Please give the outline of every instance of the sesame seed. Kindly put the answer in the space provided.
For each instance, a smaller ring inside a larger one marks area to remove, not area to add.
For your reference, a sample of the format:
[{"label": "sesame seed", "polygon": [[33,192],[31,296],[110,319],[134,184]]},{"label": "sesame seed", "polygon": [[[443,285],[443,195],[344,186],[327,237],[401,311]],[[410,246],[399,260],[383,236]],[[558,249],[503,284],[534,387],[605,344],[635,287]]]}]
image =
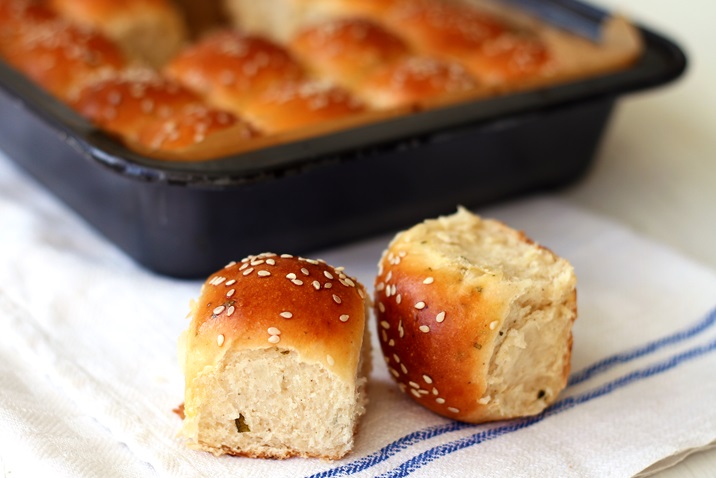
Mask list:
[{"label": "sesame seed", "polygon": [[251,261],[251,265],[254,266],[260,265],[264,263],[266,261],[262,260],[253,260],[255,261]]},{"label": "sesame seed", "polygon": [[220,314],[225,310],[225,306],[221,305],[213,309],[213,314],[216,315]]},{"label": "sesame seed", "polygon": [[243,263],[242,266],[238,269],[241,271],[245,270],[249,265],[248,262]]},{"label": "sesame seed", "polygon": [[324,276],[329,279],[334,279],[334,276],[328,271],[324,271]]},{"label": "sesame seed", "polygon": [[401,369],[404,374],[407,374],[408,372],[407,367],[405,365],[401,363],[400,366]]},{"label": "sesame seed", "polygon": [[286,275],[286,277],[287,279],[292,280],[296,279],[297,277],[295,273],[290,273]]},{"label": "sesame seed", "polygon": [[436,320],[438,323],[442,323],[444,321],[446,313],[443,311],[437,314],[436,319]]},{"label": "sesame seed", "polygon": [[424,381],[428,384],[432,384],[433,382],[430,376],[424,374],[422,377]]},{"label": "sesame seed", "polygon": [[400,374],[398,371],[392,368],[389,368],[390,373],[391,373],[394,377],[399,378]]},{"label": "sesame seed", "polygon": [[299,286],[303,285],[303,281],[299,280],[300,279],[295,279],[291,281],[291,282],[296,285]]},{"label": "sesame seed", "polygon": [[411,394],[412,394],[417,398],[421,398],[421,396],[418,392],[417,390],[411,388],[410,390]]},{"label": "sesame seed", "polygon": [[268,337],[268,342],[275,344],[279,342],[280,341],[280,337],[277,335],[270,335],[269,339]]},{"label": "sesame seed", "polygon": [[233,315],[234,311],[235,311],[235,307],[234,306],[230,306],[227,311],[227,316],[229,316]]},{"label": "sesame seed", "polygon": [[376,285],[376,291],[383,291],[385,288],[385,283],[381,282]]},{"label": "sesame seed", "polygon": [[454,407],[448,407],[447,410],[453,413],[459,413],[460,411],[460,410]]},{"label": "sesame seed", "polygon": [[334,294],[332,295],[333,299],[337,304],[341,304],[342,301],[340,297]]},{"label": "sesame seed", "polygon": [[226,297],[229,298],[235,293],[235,289],[232,289],[227,292]]},{"label": "sesame seed", "polygon": [[437,388],[433,387],[432,390],[432,394],[437,396],[439,393]]},{"label": "sesame seed", "polygon": [[217,337],[217,343],[220,348],[224,343],[225,339],[224,335],[220,334]]},{"label": "sesame seed", "polygon": [[280,335],[281,333],[281,332],[278,328],[274,327],[269,327],[267,330],[267,332],[271,335]]},{"label": "sesame seed", "polygon": [[390,324],[386,321],[381,321],[380,323],[381,327],[382,327],[387,330],[388,329],[390,329]]},{"label": "sesame seed", "polygon": [[489,324],[489,327],[492,331],[493,330],[497,327],[498,323],[498,321],[493,321]]},{"label": "sesame seed", "polygon": [[315,279],[312,283],[313,287],[317,290],[320,290],[321,286],[320,283],[316,280]]},{"label": "sesame seed", "polygon": [[262,270],[257,272],[258,276],[263,277],[267,277],[271,275],[270,271]]},{"label": "sesame seed", "polygon": [[293,317],[293,315],[292,313],[288,311],[285,311],[278,314],[282,317],[286,319],[289,319]]},{"label": "sesame seed", "polygon": [[365,297],[365,295],[362,289],[358,288],[360,289],[357,289],[358,294],[361,299],[364,299]]},{"label": "sesame seed", "polygon": [[283,258],[292,258],[294,257],[290,254],[281,254],[280,257]]},{"label": "sesame seed", "polygon": [[343,266],[338,266],[340,267],[336,267],[333,269],[337,272],[341,272],[345,270],[345,267]]},{"label": "sesame seed", "polygon": [[339,319],[342,322],[347,322],[349,319],[349,315],[345,314],[344,314],[340,316]]},{"label": "sesame seed", "polygon": [[432,277],[428,277],[423,280],[423,284],[424,284],[428,285],[433,283],[434,282],[434,278]]},{"label": "sesame seed", "polygon": [[422,395],[427,395],[430,393],[427,390],[423,389],[419,389],[418,392]]},{"label": "sesame seed", "polygon": [[308,269],[304,268],[301,268],[301,272],[308,277],[309,273]]},{"label": "sesame seed", "polygon": [[381,333],[381,337],[383,342],[387,342],[388,340],[387,332],[384,330],[382,330]]},{"label": "sesame seed", "polygon": [[393,357],[396,362],[397,363],[399,364],[401,362],[399,356],[397,354],[393,354]]},{"label": "sesame seed", "polygon": [[386,283],[387,282],[391,280],[392,276],[392,271],[389,271],[385,278]]},{"label": "sesame seed", "polygon": [[399,322],[398,326],[399,336],[401,338],[403,338],[404,334],[404,329],[402,323],[402,318]]},{"label": "sesame seed", "polygon": [[329,366],[333,366],[335,363],[335,361],[333,357],[329,354],[327,356],[326,354],[326,359]]},{"label": "sesame seed", "polygon": [[445,399],[444,399],[440,397],[439,397],[435,399],[436,403],[440,404],[444,404],[445,403]]},{"label": "sesame seed", "polygon": [[402,296],[401,294],[397,294],[396,299],[396,303],[399,304],[400,304],[402,300]]},{"label": "sesame seed", "polygon": [[241,260],[242,263],[246,263],[250,261],[251,259],[251,257],[246,257]]},{"label": "sesame seed", "polygon": [[244,276],[246,276],[250,274],[254,269],[252,268],[248,268],[250,269],[246,269],[243,273]]},{"label": "sesame seed", "polygon": [[226,280],[226,278],[222,276],[218,276],[213,279],[212,279],[210,283],[213,285],[219,285]]},{"label": "sesame seed", "polygon": [[236,281],[237,280],[233,279],[228,281],[224,284],[227,286],[230,286],[236,283]]},{"label": "sesame seed", "polygon": [[384,356],[384,360],[386,364],[389,364],[390,362],[390,357],[386,356]]},{"label": "sesame seed", "polygon": [[225,268],[230,268],[236,265],[236,262],[234,261],[233,261],[229,262],[229,263],[225,265]]},{"label": "sesame seed", "polygon": [[332,287],[332,283],[327,282],[327,283],[324,284],[324,288],[327,289],[333,288]]},{"label": "sesame seed", "polygon": [[320,263],[316,260],[312,259],[303,259],[310,264],[314,265],[318,265]]},{"label": "sesame seed", "polygon": [[395,343],[394,339],[390,339],[388,343],[388,346],[393,347],[394,347]]},{"label": "sesame seed", "polygon": [[411,387],[416,389],[420,389],[420,385],[418,383],[411,381],[409,381],[408,384]]},{"label": "sesame seed", "polygon": [[421,325],[419,328],[420,331],[424,333],[428,333],[430,330],[430,328],[426,325]]},{"label": "sesame seed", "polygon": [[394,295],[396,295],[397,291],[397,285],[393,284],[395,285],[392,285],[392,290],[391,294]]},{"label": "sesame seed", "polygon": [[384,304],[382,302],[378,302],[378,307],[380,311],[380,312],[384,313],[386,309],[385,308]]},{"label": "sesame seed", "polygon": [[416,302],[415,307],[414,305],[415,309],[421,310],[425,308],[426,306],[425,302],[421,301],[417,303]]},{"label": "sesame seed", "polygon": [[266,264],[274,266],[276,263],[274,259],[267,259],[266,262]]}]

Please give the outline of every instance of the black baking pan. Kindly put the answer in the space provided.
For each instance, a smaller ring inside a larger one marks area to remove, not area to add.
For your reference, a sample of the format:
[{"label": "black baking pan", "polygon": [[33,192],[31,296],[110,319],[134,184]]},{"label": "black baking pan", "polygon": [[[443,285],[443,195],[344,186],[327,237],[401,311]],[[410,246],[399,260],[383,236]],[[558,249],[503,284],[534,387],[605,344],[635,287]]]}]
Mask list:
[{"label": "black baking pan", "polygon": [[476,206],[532,191],[565,186],[588,171],[615,103],[621,95],[668,83],[683,73],[687,62],[681,50],[667,38],[641,27],[645,52],[631,68],[608,75],[534,91],[470,102],[410,115],[313,138],[206,162],[178,163],[155,160],[135,154],[96,129],[12,69],[0,63],[0,147],[14,160],[136,261],[156,273],[185,278],[204,277],[231,260],[265,251],[308,254],[312,251],[413,224],[425,218],[454,211],[457,204]]}]

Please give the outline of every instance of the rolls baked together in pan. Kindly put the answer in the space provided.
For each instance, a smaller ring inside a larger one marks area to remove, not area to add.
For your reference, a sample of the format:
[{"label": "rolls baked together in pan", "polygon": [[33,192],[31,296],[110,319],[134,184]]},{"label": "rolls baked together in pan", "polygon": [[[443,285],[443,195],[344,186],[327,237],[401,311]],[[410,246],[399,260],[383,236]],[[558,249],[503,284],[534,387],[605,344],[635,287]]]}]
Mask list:
[{"label": "rolls baked together in pan", "polygon": [[613,18],[605,23],[602,41],[598,45],[549,26],[493,0],[224,0],[198,12],[195,3],[166,0],[0,0],[0,57],[100,127],[146,155],[176,160],[199,160],[307,136],[432,107],[548,85],[610,71],[629,65],[641,52],[638,32],[622,19]]}]

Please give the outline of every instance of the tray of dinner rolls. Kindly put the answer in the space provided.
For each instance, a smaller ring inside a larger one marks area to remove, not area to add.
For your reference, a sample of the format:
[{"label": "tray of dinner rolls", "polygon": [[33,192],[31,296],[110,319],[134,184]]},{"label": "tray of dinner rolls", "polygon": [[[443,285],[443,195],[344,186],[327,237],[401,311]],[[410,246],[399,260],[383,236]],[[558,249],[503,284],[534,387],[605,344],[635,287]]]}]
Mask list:
[{"label": "tray of dinner rolls", "polygon": [[266,250],[310,251],[410,224],[421,218],[453,210],[458,203],[471,206],[572,182],[588,170],[615,102],[622,95],[669,82],[681,75],[687,61],[677,44],[624,17],[576,1],[504,0],[229,0],[206,2],[157,0],[0,0],[0,148],[140,264],[160,273],[185,277],[203,276],[230,258]]}]

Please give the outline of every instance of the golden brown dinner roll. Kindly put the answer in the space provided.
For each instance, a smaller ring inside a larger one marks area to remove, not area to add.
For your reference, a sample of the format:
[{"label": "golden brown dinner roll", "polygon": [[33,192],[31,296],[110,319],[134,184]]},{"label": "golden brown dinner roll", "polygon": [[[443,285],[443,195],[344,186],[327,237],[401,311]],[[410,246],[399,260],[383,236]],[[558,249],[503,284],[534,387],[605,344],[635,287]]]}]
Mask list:
[{"label": "golden brown dinner roll", "polygon": [[14,31],[13,35],[4,43],[3,54],[6,61],[52,94],[61,99],[67,101],[84,85],[99,75],[118,70],[126,66],[126,61],[122,53],[115,44],[98,32],[91,29],[71,24],[63,20],[55,18],[32,22]]},{"label": "golden brown dinner roll", "polygon": [[154,67],[161,66],[180,49],[186,39],[186,30],[180,13],[174,3],[168,0],[48,0],[48,4],[63,17],[77,24],[89,26],[100,31],[113,40],[120,46],[128,58],[144,62]]},{"label": "golden brown dinner roll", "polygon": [[364,105],[347,91],[330,83],[324,81],[311,80],[277,84],[248,101],[243,111],[247,119],[258,126],[261,130],[267,133],[279,133],[347,118],[365,111]]},{"label": "golden brown dinner roll", "polygon": [[333,81],[347,88],[354,87],[377,69],[383,68],[408,54],[409,50],[402,40],[372,21],[360,18],[342,18],[318,23],[302,29],[291,41],[289,45],[298,58],[307,64],[316,75]]},{"label": "golden brown dinner roll", "polygon": [[419,56],[407,56],[375,72],[365,80],[356,91],[367,102],[376,108],[386,108],[402,106],[418,106],[426,102],[441,99],[447,100],[452,96],[478,89],[478,83],[461,64],[453,61]]},{"label": "golden brown dinner roll", "polygon": [[457,60],[463,63],[469,71],[483,83],[492,84],[501,84],[541,73],[548,67],[550,56],[544,44],[538,37],[517,31],[504,21],[489,13],[469,5],[453,2],[425,0],[417,0],[409,2],[402,2],[399,7],[392,9],[385,20],[388,25],[399,31],[416,50],[432,55]]},{"label": "golden brown dinner roll", "polygon": [[[181,151],[187,148],[205,143],[210,140],[216,133],[231,130],[232,136],[232,141],[238,144],[258,136],[258,131],[246,122],[229,112],[197,104],[192,104],[177,111],[172,112],[170,116],[153,120],[141,128],[138,133],[137,142],[150,150],[157,151]],[[179,155],[176,159],[182,159]]]},{"label": "golden brown dinner roll", "polygon": [[362,286],[342,271],[323,262],[304,258],[266,253],[231,263],[208,278],[197,301],[192,303],[191,324],[178,343],[186,381],[183,433],[191,447],[215,453],[277,458],[300,456],[338,459],[352,449],[359,418],[365,411],[367,400],[365,387],[370,366],[370,341],[367,334],[368,299]]},{"label": "golden brown dinner roll", "polygon": [[167,65],[166,74],[186,87],[195,91],[216,107],[230,110],[240,115],[246,102],[277,83],[296,80],[304,77],[305,73],[302,67],[289,53],[285,48],[259,36],[248,36],[236,31],[228,31],[224,30],[210,35],[182,52]]},{"label": "golden brown dinner roll", "polygon": [[482,422],[537,414],[554,401],[565,386],[569,372],[572,340],[571,328],[576,316],[576,281],[573,269],[567,261],[500,222],[476,216],[461,208],[456,214],[427,221],[397,235],[381,258],[376,284],[375,302],[380,342],[389,371],[404,392],[418,403],[443,416],[467,422]]},{"label": "golden brown dinner roll", "polygon": [[202,100],[197,95],[178,84],[159,75],[152,70],[140,68],[138,69],[128,69],[92,83],[82,89],[70,104],[79,113],[101,127],[132,141],[136,141],[140,130],[155,120],[168,118],[189,106],[202,104]]}]

